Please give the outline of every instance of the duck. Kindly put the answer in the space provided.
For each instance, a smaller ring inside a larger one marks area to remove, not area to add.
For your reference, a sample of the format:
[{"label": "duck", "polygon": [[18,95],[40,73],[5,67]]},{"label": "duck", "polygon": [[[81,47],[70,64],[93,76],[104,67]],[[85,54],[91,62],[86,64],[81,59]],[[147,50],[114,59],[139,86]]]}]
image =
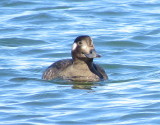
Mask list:
[{"label": "duck", "polygon": [[102,57],[96,51],[91,37],[87,35],[80,35],[82,36],[78,36],[74,41],[72,46],[71,53],[72,58],[70,59],[63,59],[55,62],[48,67],[44,72],[42,76],[42,79],[45,80],[53,80],[57,78],[63,79],[64,80],[82,82],[96,82],[108,79],[108,77],[104,69],[102,68],[97,64],[96,65],[93,61],[95,57],[96,58]]}]

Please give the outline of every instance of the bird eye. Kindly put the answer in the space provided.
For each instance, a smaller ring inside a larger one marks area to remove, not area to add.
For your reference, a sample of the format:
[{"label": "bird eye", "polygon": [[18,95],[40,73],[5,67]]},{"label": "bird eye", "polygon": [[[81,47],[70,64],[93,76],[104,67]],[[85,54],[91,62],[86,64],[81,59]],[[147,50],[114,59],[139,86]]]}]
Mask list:
[{"label": "bird eye", "polygon": [[80,41],[79,40],[78,45],[82,45],[82,41]]}]

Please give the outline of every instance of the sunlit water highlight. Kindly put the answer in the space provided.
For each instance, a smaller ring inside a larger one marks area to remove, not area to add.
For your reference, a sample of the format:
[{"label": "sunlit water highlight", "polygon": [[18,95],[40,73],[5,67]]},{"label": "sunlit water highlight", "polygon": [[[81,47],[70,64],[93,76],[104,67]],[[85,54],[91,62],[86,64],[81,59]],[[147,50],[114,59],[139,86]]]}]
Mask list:
[{"label": "sunlit water highlight", "polygon": [[[0,23],[0,52],[1,56],[0,75],[1,80],[0,89],[0,120],[2,125],[72,125],[70,124],[81,125],[87,124],[96,125],[160,125],[160,94],[159,90],[160,86],[160,68],[159,64],[160,60],[160,10],[160,2],[157,0],[148,0],[144,1],[132,0],[124,0],[118,1],[112,0],[108,1],[104,0],[85,1],[69,0],[54,1],[50,0],[45,1],[41,0],[30,1],[24,0],[17,1],[1,0],[0,5],[0,14],[1,12]],[[92,84],[88,83],[69,83],[58,79],[51,82],[45,81],[41,79],[42,72],[52,63],[60,59],[71,58],[70,53],[72,43],[76,37],[83,34],[90,35],[93,39],[97,52],[101,54],[103,58],[95,59],[95,62],[102,66],[109,76],[109,80]]]}]

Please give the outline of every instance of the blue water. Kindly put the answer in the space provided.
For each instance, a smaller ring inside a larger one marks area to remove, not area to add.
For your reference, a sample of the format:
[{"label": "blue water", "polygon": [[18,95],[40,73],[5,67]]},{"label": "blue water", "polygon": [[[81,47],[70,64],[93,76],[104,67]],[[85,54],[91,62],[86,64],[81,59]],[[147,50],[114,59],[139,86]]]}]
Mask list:
[{"label": "blue water", "polygon": [[[160,0],[147,0],[143,1],[135,0],[100,0],[92,0],[87,1],[81,0],[35,0],[31,1],[25,0],[1,0],[0,5],[0,63],[0,124],[3,125],[91,125],[160,125],[160,64],[159,66],[160,58]],[[102,58],[95,59],[95,62],[103,67],[109,76],[109,80],[92,84],[85,84],[69,83],[61,80],[57,80],[50,82],[41,80],[42,73],[49,65],[56,61],[61,59],[70,58],[70,54],[71,46],[75,38],[80,35],[90,35],[93,39],[95,45],[96,51],[102,55]]]}]

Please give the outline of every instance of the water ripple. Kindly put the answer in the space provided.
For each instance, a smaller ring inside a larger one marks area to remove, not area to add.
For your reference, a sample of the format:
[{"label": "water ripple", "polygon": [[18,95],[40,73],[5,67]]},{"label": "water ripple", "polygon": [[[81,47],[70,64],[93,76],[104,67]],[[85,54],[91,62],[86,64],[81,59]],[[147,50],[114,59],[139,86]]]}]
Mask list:
[{"label": "water ripple", "polygon": [[[104,1],[85,1],[69,0],[53,1],[49,0],[45,1],[40,0],[32,1],[23,0],[17,1],[1,0],[0,5],[0,10],[1,14],[0,21],[1,26],[0,29],[0,52],[1,56],[0,75],[1,80],[0,89],[1,94],[0,97],[0,120],[3,125],[36,125],[34,124],[48,125],[59,124],[57,125],[76,124],[81,125],[85,124],[118,125],[139,125],[143,124],[156,125],[160,125],[159,114],[160,109],[159,96],[160,98],[159,89],[159,78],[160,73],[159,60],[159,35],[160,31],[159,26],[159,12],[160,2],[156,0],[136,1],[138,0]],[[71,57],[70,53],[72,44],[76,37],[84,34],[89,35],[93,38],[96,50],[98,53],[102,54],[102,58],[95,59],[95,62],[101,65],[105,70],[109,77],[109,81],[102,81],[95,83],[80,83],[68,82],[58,79],[51,81],[46,81],[41,79],[43,71],[51,64],[58,60]]]}]

